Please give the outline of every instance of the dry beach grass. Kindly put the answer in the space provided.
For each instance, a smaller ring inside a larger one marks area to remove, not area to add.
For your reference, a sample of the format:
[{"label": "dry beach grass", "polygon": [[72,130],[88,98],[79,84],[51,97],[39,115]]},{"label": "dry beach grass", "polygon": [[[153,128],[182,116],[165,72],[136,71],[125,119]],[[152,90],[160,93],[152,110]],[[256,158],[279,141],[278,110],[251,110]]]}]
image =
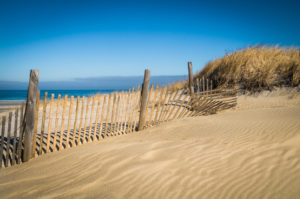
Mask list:
[{"label": "dry beach grass", "polygon": [[[207,63],[201,71],[194,75],[194,78],[204,77],[212,80],[215,88],[219,88],[236,87],[251,92],[265,90],[271,90],[276,87],[282,86],[297,87],[300,83],[300,49],[294,48],[286,48],[275,46],[276,47],[268,46],[255,46],[239,50]],[[179,88],[187,86],[187,82],[177,82],[169,86],[172,88]]]},{"label": "dry beach grass", "polygon": [[201,77],[203,76],[213,80],[218,87],[226,87],[229,85],[239,85],[240,88],[252,91],[252,90],[256,91],[264,88],[271,89],[274,87],[283,85],[288,86],[298,86],[300,82],[300,50],[295,48],[285,48],[262,46],[256,46],[244,49],[228,54],[221,58],[210,62],[199,73],[194,76],[197,77]]}]

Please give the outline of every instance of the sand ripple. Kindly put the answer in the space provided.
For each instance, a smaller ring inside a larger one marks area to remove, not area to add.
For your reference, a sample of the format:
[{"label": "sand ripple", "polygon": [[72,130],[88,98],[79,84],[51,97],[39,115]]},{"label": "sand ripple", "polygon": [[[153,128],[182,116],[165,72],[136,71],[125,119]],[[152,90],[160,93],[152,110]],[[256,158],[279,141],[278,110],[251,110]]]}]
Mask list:
[{"label": "sand ripple", "polygon": [[109,138],[99,143],[93,143],[59,152],[47,154],[21,165],[0,170],[0,198],[63,198],[185,198],[292,198],[300,198],[300,107],[279,107],[262,109],[237,110],[210,116],[191,118],[175,121],[141,132],[113,138]]}]

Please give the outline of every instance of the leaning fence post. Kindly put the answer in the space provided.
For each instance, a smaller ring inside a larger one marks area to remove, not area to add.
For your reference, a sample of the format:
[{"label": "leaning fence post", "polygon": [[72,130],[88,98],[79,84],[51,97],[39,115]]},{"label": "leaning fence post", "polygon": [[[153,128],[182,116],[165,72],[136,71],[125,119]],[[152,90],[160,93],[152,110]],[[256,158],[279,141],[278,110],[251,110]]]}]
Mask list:
[{"label": "leaning fence post", "polygon": [[[30,73],[30,77],[27,95],[27,99],[25,113],[23,124],[24,138],[24,147],[23,162],[27,162],[32,156],[33,139],[34,123],[35,117],[36,97],[38,89],[39,74],[39,70],[31,70]],[[22,138],[19,139],[22,140]]]},{"label": "leaning fence post", "polygon": [[188,62],[188,67],[189,79],[189,83],[190,95],[192,96],[194,93],[193,78],[192,66],[192,62]]},{"label": "leaning fence post", "polygon": [[144,127],[145,121],[145,117],[147,106],[147,102],[149,90],[150,76],[150,70],[146,69],[144,75],[144,81],[142,86],[141,99],[140,111],[139,120],[138,131],[142,130]]}]

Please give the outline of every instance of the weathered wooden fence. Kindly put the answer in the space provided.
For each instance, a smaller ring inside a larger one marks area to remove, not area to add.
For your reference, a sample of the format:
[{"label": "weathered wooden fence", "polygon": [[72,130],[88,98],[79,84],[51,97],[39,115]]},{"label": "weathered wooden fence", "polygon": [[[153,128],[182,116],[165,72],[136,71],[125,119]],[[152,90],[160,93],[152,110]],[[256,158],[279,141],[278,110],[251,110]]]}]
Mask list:
[{"label": "weathered wooden fence", "polygon": [[22,105],[16,106],[15,110],[11,111],[7,114],[3,115],[0,120],[1,124],[1,128],[0,149],[0,168],[5,167],[16,164],[21,162],[22,152],[23,148],[22,141],[19,139],[23,137],[23,127],[22,123],[24,114],[25,106],[25,104],[20,104]]},{"label": "weathered wooden fence", "polygon": [[[236,105],[236,91],[232,90],[212,90],[207,86],[200,89],[197,82],[191,94],[192,85],[188,88],[172,90],[169,87],[151,84],[149,89],[150,72],[146,71],[143,85],[141,91],[140,87],[130,89],[127,91],[84,97],[62,96],[58,95],[56,100],[53,93],[48,101],[48,93],[45,93],[44,99],[40,99],[40,94],[38,90],[36,97],[33,132],[31,151],[31,158],[43,154],[77,146],[85,143],[98,141],[107,137],[123,135],[154,126],[164,122],[185,117],[211,114],[224,109],[230,108]],[[3,115],[2,120],[0,155],[0,165],[5,167],[21,162],[21,158],[25,148],[24,143],[24,104],[8,114],[8,117]],[[149,77],[146,77],[148,72]]]}]

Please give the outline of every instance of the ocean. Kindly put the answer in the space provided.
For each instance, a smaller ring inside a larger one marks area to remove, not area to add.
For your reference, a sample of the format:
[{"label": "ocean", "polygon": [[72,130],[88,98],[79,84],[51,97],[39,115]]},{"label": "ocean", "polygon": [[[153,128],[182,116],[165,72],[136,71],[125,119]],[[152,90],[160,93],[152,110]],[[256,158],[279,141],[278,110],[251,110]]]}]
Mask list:
[{"label": "ocean", "polygon": [[[47,82],[43,81],[39,82],[39,89],[41,90],[40,97],[42,100],[44,97],[44,93],[48,91],[48,98],[52,98],[51,97],[52,92],[57,99],[58,94],[71,96],[77,97],[88,96],[94,95],[98,93],[111,93],[116,91],[120,91],[124,90],[128,91],[129,88],[133,88],[137,86],[142,84],[143,80],[143,76],[134,76],[120,77],[116,76],[114,77],[108,77],[86,78],[77,79],[70,81],[51,81]],[[15,100],[26,100],[27,94],[28,82],[6,81],[0,81],[0,101]],[[151,83],[162,85],[168,85],[175,82],[180,81],[184,81],[187,77],[183,75],[179,76],[152,76],[150,82]]]},{"label": "ocean", "polygon": [[[40,98],[44,100],[45,92],[48,92],[48,96],[49,100],[51,98],[51,94],[55,94],[54,95],[56,99],[60,93],[62,97],[63,96],[67,95],[70,96],[74,96],[75,99],[78,96],[82,97],[83,96],[90,96],[94,95],[98,93],[111,93],[116,91],[120,91],[122,90],[112,89],[104,89],[100,90],[41,90],[40,93]],[[0,100],[16,100],[21,101],[26,100],[27,94],[27,90],[0,90]]]}]

